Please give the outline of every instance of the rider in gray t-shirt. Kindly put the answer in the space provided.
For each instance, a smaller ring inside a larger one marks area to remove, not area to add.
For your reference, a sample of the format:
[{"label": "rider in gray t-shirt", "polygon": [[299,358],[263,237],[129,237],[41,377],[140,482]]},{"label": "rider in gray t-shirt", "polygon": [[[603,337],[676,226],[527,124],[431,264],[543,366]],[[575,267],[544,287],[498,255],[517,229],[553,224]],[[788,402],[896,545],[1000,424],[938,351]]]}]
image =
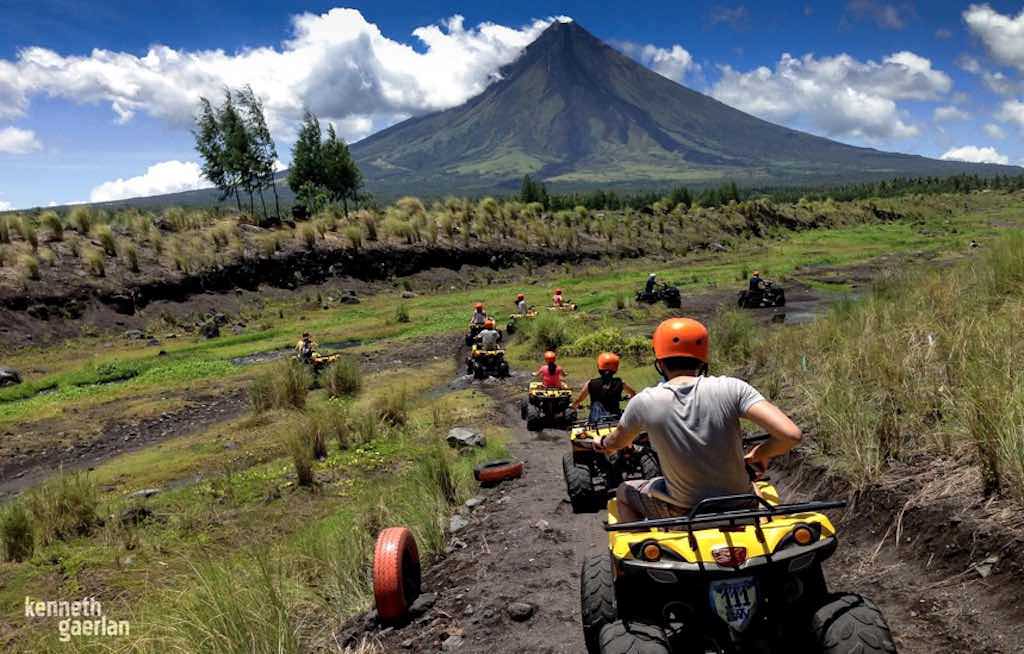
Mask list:
[{"label": "rider in gray t-shirt", "polygon": [[[745,464],[763,472],[771,459],[787,452],[800,442],[801,430],[784,414],[747,383],[735,378],[706,376],[709,349],[707,329],[700,322],[685,318],[672,318],[661,323],[653,335],[656,366],[666,381],[657,387],[645,389],[628,404],[615,433],[596,442],[596,448],[612,451],[628,446],[640,434],[646,432],[659,458],[664,476],[651,480],[628,481],[619,486],[617,493],[620,520],[627,521],[677,515],[701,500],[710,497],[753,492]],[[747,418],[769,433],[771,437],[743,456],[740,418]]]}]

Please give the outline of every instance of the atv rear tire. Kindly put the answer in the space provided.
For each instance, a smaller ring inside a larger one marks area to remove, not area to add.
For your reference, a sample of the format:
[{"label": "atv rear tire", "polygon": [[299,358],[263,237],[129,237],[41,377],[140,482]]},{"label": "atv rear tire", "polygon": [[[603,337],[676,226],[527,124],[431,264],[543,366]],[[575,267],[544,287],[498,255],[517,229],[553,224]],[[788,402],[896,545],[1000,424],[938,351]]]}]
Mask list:
[{"label": "atv rear tire", "polygon": [[513,479],[521,477],[525,466],[522,462],[509,460],[498,460],[484,463],[477,465],[474,469],[474,476],[476,480],[482,484],[496,484],[506,480]]},{"label": "atv rear tire", "polygon": [[581,619],[587,652],[591,654],[598,654],[600,650],[600,636],[602,628],[618,619],[615,603],[614,581],[608,554],[589,555],[583,562],[581,569]]},{"label": "atv rear tire", "polygon": [[590,470],[585,466],[575,464],[571,454],[564,454],[563,459],[563,472],[566,483],[568,496],[574,513],[583,513],[591,509],[594,503],[593,483]]},{"label": "atv rear tire", "polygon": [[538,408],[531,406],[527,408],[526,422],[527,430],[531,432],[538,432],[542,430],[544,426],[544,419],[543,415]]},{"label": "atv rear tire", "polygon": [[598,654],[670,654],[669,644],[662,629],[653,625],[638,623],[631,623],[627,624],[621,621],[617,621],[605,626],[600,633]]},{"label": "atv rear tire", "polygon": [[516,327],[515,322],[508,322],[506,326],[506,333],[510,336],[515,335]]},{"label": "atv rear tire", "polygon": [[510,369],[508,363],[503,361],[499,366],[498,373],[498,378],[507,378],[511,376]]},{"label": "atv rear tire", "polygon": [[529,405],[524,401],[520,403],[520,414],[522,420],[527,420],[529,411],[528,412]]},{"label": "atv rear tire", "polygon": [[896,650],[890,629],[878,607],[868,599],[853,593],[839,593],[825,596],[821,605],[813,614],[811,626],[818,652],[825,654],[894,654]]}]

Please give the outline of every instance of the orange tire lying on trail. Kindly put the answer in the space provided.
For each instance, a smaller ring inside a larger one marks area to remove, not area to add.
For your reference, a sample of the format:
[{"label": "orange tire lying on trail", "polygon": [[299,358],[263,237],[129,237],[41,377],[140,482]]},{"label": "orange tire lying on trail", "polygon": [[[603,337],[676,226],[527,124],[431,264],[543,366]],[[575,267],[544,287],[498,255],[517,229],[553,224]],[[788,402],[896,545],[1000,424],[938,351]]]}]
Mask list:
[{"label": "orange tire lying on trail", "polygon": [[373,586],[376,606],[379,618],[382,622],[392,623],[403,621],[408,615],[409,608],[421,592],[421,571],[417,545],[411,531],[404,527],[389,527],[380,532],[376,542],[373,569]]},{"label": "orange tire lying on trail", "polygon": [[522,462],[514,462],[510,460],[499,460],[481,464],[475,467],[474,472],[474,476],[478,482],[490,484],[520,477],[523,472],[524,466]]}]

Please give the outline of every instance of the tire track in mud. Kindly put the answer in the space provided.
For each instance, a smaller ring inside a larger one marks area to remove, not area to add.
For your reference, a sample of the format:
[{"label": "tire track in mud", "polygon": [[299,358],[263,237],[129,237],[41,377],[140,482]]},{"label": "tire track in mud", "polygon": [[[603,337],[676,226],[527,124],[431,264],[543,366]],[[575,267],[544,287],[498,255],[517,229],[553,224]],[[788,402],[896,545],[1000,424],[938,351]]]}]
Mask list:
[{"label": "tire track in mud", "polygon": [[[584,653],[579,610],[579,570],[585,556],[606,551],[605,513],[573,514],[566,495],[560,460],[568,447],[566,432],[550,430],[535,435],[526,431],[518,415],[516,394],[524,391],[514,379],[483,389],[502,404],[501,424],[511,428],[510,455],[525,462],[525,476],[492,489],[480,488],[477,507],[458,509],[466,525],[450,535],[447,554],[424,570],[424,588],[430,608],[416,615],[408,626],[380,629],[370,614],[350,623],[338,635],[338,642],[356,643],[364,637],[379,638],[386,652],[461,652],[479,654],[548,653]],[[840,535],[839,550],[824,566],[830,590],[860,592],[881,606],[902,654],[932,654],[950,652],[986,652],[1008,654],[1024,651],[1020,620],[1009,610],[1001,612],[988,587],[970,578],[951,586],[941,583],[946,576],[916,557],[878,548],[879,535],[870,532],[869,523],[885,522],[885,517],[831,513]],[[787,502],[815,496],[797,466],[783,463],[773,478]],[[523,601],[533,607],[532,616],[521,622],[510,616],[509,605]]]}]

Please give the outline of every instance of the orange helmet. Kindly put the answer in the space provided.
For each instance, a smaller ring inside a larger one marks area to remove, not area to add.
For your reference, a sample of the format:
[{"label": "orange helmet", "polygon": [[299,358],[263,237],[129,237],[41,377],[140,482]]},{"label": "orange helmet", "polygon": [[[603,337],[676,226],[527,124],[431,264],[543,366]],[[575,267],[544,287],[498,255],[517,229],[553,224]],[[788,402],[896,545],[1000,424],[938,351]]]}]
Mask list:
[{"label": "orange helmet", "polygon": [[474,304],[474,308],[478,311],[480,311],[484,309],[484,304],[480,302],[478,302]]},{"label": "orange helmet", "polygon": [[556,288],[554,292],[557,295],[561,295],[562,293],[562,289],[558,288]]},{"label": "orange helmet", "polygon": [[525,299],[525,295],[522,293],[518,293],[515,300],[520,301]]},{"label": "orange helmet", "polygon": [[706,327],[698,321],[688,318],[671,318],[662,322],[656,329],[651,339],[657,360],[675,357],[686,357],[695,358],[707,364],[709,356],[709,335]]},{"label": "orange helmet", "polygon": [[557,357],[556,353],[552,351],[546,351],[544,354],[544,358],[545,362],[550,364],[555,362]]},{"label": "orange helmet", "polygon": [[617,354],[609,352],[602,352],[597,359],[597,366],[599,371],[604,371],[617,372],[620,362],[620,358]]},{"label": "orange helmet", "polygon": [[490,318],[487,318],[484,322],[484,327],[487,329],[493,329],[495,325],[494,320]]}]

